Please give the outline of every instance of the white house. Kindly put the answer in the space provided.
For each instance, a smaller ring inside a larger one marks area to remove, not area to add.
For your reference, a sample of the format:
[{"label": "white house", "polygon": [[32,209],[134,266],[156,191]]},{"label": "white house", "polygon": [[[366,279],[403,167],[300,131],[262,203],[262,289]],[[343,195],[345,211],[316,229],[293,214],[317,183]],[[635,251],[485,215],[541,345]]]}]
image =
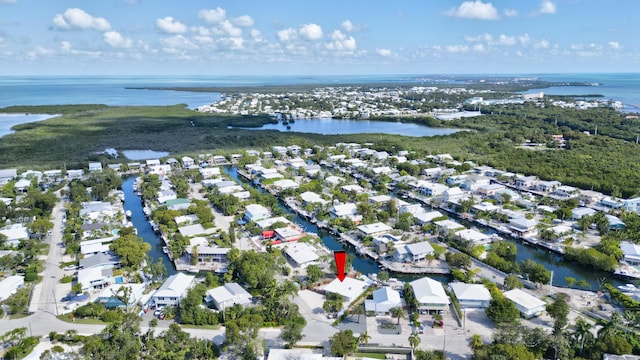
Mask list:
[{"label": "white house", "polygon": [[3,301],[9,297],[15,294],[19,288],[21,288],[24,284],[24,276],[17,275],[13,276],[9,276],[5,278],[0,281],[0,301]]},{"label": "white house", "polygon": [[322,288],[325,293],[333,293],[341,296],[345,299],[344,306],[347,306],[359,296],[364,292],[369,285],[367,282],[349,277],[345,277],[343,281],[341,281],[337,278]]},{"label": "white house", "polygon": [[426,260],[426,256],[434,253],[433,247],[426,241],[421,241],[423,242],[412,243],[405,245],[406,250],[410,256],[410,259],[414,262]]},{"label": "white house", "polygon": [[365,237],[370,236],[374,237],[382,235],[388,233],[392,231],[392,227],[380,222],[375,223],[363,225],[358,226],[357,229],[360,236]]},{"label": "white house", "polygon": [[573,209],[571,212],[571,219],[573,220],[577,220],[582,218],[586,216],[590,216],[595,214],[596,212],[594,209],[585,207],[580,207]]},{"label": "white house", "polygon": [[454,221],[450,220],[446,219],[448,220],[443,220],[435,222],[434,224],[438,233],[443,234],[448,234],[465,228],[464,226]]},{"label": "white house", "polygon": [[192,224],[194,225],[189,225],[183,226],[178,228],[179,233],[183,236],[186,237],[191,237],[196,236],[202,234],[203,234],[207,231],[204,228],[201,224]]},{"label": "white house", "polygon": [[286,244],[284,251],[285,256],[293,262],[296,266],[304,268],[311,264],[315,263],[319,258],[313,246],[303,242],[294,242]]},{"label": "white house", "polygon": [[113,281],[113,268],[92,267],[78,270],[77,281],[81,285],[82,291],[92,291],[96,289],[100,289],[112,283]]},{"label": "white house", "polygon": [[271,185],[275,188],[279,190],[296,189],[300,186],[299,185],[298,183],[290,179],[283,179],[281,180],[276,181]]},{"label": "white house", "polygon": [[301,198],[304,204],[319,204],[324,205],[329,202],[328,201],[323,199],[319,194],[309,191],[300,194],[300,198]]},{"label": "white house", "polygon": [[546,303],[538,298],[520,289],[515,289],[502,293],[505,297],[514,303],[522,315],[524,317],[528,319],[539,315],[545,311],[546,307]]},{"label": "white house", "polygon": [[420,279],[410,282],[410,286],[411,286],[418,304],[418,308],[421,312],[428,311],[439,311],[448,308],[450,301],[441,283],[428,277],[425,277]]},{"label": "white house", "polygon": [[509,225],[510,230],[517,236],[524,237],[529,237],[537,234],[537,229],[536,227],[538,223],[537,221],[532,219],[528,219],[524,217],[519,218],[515,218],[510,220]]},{"label": "white house", "polygon": [[487,235],[475,230],[471,229],[463,229],[455,232],[455,236],[460,239],[465,241],[469,241],[477,245],[488,245],[491,241],[491,236]]},{"label": "white house", "polygon": [[177,273],[177,274],[170,276],[156,292],[152,295],[152,300],[156,305],[158,307],[178,305],[179,301],[186,296],[188,290],[194,286],[195,282],[195,276],[182,273]]},{"label": "white house", "polygon": [[252,296],[243,288],[239,284],[234,282],[235,283],[228,283],[222,286],[206,291],[205,301],[214,305],[219,310],[223,310],[234,305],[238,304],[244,307],[250,305],[252,301]]},{"label": "white house", "polygon": [[461,199],[464,193],[461,189],[457,187],[452,187],[454,188],[449,188],[445,190],[442,196],[443,200],[446,202],[453,202]]},{"label": "white house", "polygon": [[331,217],[336,218],[349,218],[352,222],[358,223],[362,221],[362,216],[358,214],[356,204],[352,203],[348,203],[344,204],[339,204],[332,207],[329,211]]},{"label": "white house", "polygon": [[0,234],[6,236],[6,244],[13,246],[17,246],[21,240],[28,240],[29,236],[28,230],[24,225],[20,224],[13,224],[0,230]]},{"label": "white house", "polygon": [[88,165],[89,172],[98,172],[102,171],[103,168],[101,163],[99,162],[90,162]]},{"label": "white house", "polygon": [[263,206],[258,204],[250,204],[245,206],[245,217],[247,221],[257,221],[269,218],[271,214],[270,210]]},{"label": "white house", "polygon": [[630,265],[640,265],[640,245],[639,245],[625,241],[623,241],[619,244],[623,254],[623,261]]},{"label": "white house", "polygon": [[402,301],[399,292],[389,287],[383,287],[373,291],[373,300],[365,300],[365,310],[368,312],[373,312],[377,315],[389,315],[391,308],[398,307],[402,307]]},{"label": "white house", "polygon": [[468,284],[460,282],[451,282],[449,286],[458,300],[461,308],[487,308],[492,298],[490,293],[483,284]]}]

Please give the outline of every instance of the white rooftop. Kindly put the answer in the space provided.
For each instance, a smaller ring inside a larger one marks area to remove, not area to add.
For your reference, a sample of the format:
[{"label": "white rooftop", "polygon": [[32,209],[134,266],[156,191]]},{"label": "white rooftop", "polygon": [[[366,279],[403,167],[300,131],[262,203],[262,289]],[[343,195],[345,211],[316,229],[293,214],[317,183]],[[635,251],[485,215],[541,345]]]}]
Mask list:
[{"label": "white rooftop", "polygon": [[503,293],[506,298],[519,305],[527,309],[532,309],[547,305],[546,303],[538,298],[520,289],[514,289]]}]

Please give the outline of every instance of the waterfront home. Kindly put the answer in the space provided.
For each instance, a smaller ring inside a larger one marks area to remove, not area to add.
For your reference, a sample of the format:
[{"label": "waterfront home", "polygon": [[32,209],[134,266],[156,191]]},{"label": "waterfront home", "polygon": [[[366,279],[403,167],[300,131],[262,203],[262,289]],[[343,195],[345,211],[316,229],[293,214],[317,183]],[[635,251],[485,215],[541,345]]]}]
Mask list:
[{"label": "waterfront home", "polygon": [[193,225],[188,225],[182,226],[178,228],[178,232],[183,236],[188,238],[189,237],[198,236],[196,235],[204,234],[206,231],[202,225],[203,224],[191,224]]},{"label": "waterfront home", "polygon": [[81,269],[100,268],[104,269],[111,268],[119,268],[121,264],[120,257],[111,252],[106,253],[99,253],[95,255],[85,257],[79,260],[79,268]]},{"label": "waterfront home", "polygon": [[455,237],[459,239],[464,241],[468,241],[476,245],[480,245],[485,246],[490,244],[492,240],[491,236],[472,229],[463,229],[455,232]]},{"label": "waterfront home", "polygon": [[89,162],[88,167],[89,172],[100,172],[103,170],[102,163],[100,162]]},{"label": "waterfront home", "polygon": [[549,193],[550,192],[554,192],[558,187],[562,185],[559,181],[551,180],[553,181],[538,181],[535,186],[535,190],[539,192]]},{"label": "waterfront home", "polygon": [[521,237],[529,237],[533,236],[537,234],[537,226],[538,222],[535,220],[522,217],[523,218],[518,218],[510,220],[509,224],[509,228],[514,235]]},{"label": "waterfront home", "polygon": [[498,211],[500,208],[497,206],[489,202],[484,202],[477,204],[473,205],[470,211],[473,214],[477,214],[481,212],[491,213],[492,212]]},{"label": "waterfront home", "polygon": [[163,191],[158,191],[157,196],[157,200],[159,204],[163,204],[170,200],[178,199],[177,198],[177,194],[175,191],[171,190],[161,190]]},{"label": "waterfront home", "polygon": [[619,217],[608,214],[605,214],[608,224],[608,229],[611,230],[623,230],[626,226],[625,224]]},{"label": "waterfront home", "polygon": [[247,221],[254,221],[254,222],[265,219],[269,218],[271,215],[271,211],[265,207],[261,205],[257,204],[250,204],[245,206],[245,214],[244,216]]},{"label": "waterfront home", "polygon": [[476,193],[486,198],[491,198],[495,196],[498,191],[501,191],[506,189],[505,185],[494,183],[477,188]]},{"label": "waterfront home", "polygon": [[118,211],[111,203],[98,201],[94,201],[92,202],[87,202],[83,203],[79,213],[80,217],[84,219],[93,221],[94,222],[103,219],[114,217]]},{"label": "waterfront home", "polygon": [[515,182],[515,187],[522,190],[529,189],[536,186],[537,181],[537,177],[533,176],[517,176]]},{"label": "waterfront home", "polygon": [[319,194],[309,191],[307,191],[299,195],[302,202],[303,206],[306,206],[308,204],[319,204],[322,206],[327,205],[328,201],[323,199]]},{"label": "waterfront home", "polygon": [[359,280],[349,277],[345,277],[343,281],[341,281],[337,278],[336,278],[328,284],[321,288],[325,293],[333,293],[342,296],[344,299],[344,306],[347,307],[351,304],[350,303],[363,293],[370,284],[365,281]]},{"label": "waterfront home", "polygon": [[[216,263],[221,265],[227,265],[228,262],[227,255],[231,248],[225,248],[214,246],[200,245],[196,245],[198,246],[188,247],[186,250],[190,260],[197,255],[197,261],[200,263]],[[225,266],[222,266],[221,269]]]},{"label": "waterfront home", "polygon": [[417,280],[415,280],[409,283],[414,293],[415,298],[418,304],[417,307],[420,312],[441,311],[448,309],[450,301],[441,283],[428,277],[424,277]]},{"label": "waterfront home", "polygon": [[373,237],[372,241],[374,245],[375,249],[378,253],[383,253],[387,251],[388,244],[391,243],[397,243],[401,241],[401,238],[398,237],[391,234],[384,234],[384,235]]},{"label": "waterfront home", "polygon": [[166,306],[174,306],[178,305],[180,300],[185,297],[189,289],[195,285],[195,276],[182,273],[178,273],[169,277],[158,290],[155,291],[151,298],[158,308]]},{"label": "waterfront home", "polygon": [[481,188],[490,185],[490,179],[487,177],[479,175],[470,175],[465,178],[460,187],[468,191],[475,192]]},{"label": "waterfront home", "polygon": [[82,178],[84,175],[84,170],[80,169],[70,169],[68,170],[67,171],[67,177],[69,180],[78,179]]},{"label": "waterfront home", "polygon": [[461,282],[453,282],[449,284],[449,286],[453,292],[459,303],[461,308],[465,309],[472,308],[484,308],[488,307],[492,298],[490,293],[483,284],[468,284]]},{"label": "waterfront home", "polygon": [[571,220],[578,220],[586,216],[591,216],[595,214],[596,212],[594,209],[585,207],[577,207],[579,208],[572,209],[571,212]]},{"label": "waterfront home", "polygon": [[225,156],[219,155],[215,155],[211,157],[210,165],[219,165],[226,164],[227,162],[227,160]]},{"label": "waterfront home", "polygon": [[533,295],[520,289],[514,289],[503,293],[504,297],[513,302],[516,307],[520,312],[524,318],[529,319],[533,317],[537,316],[543,313],[546,309],[546,303]]},{"label": "waterfront home", "polygon": [[640,265],[640,245],[624,241],[623,240],[620,244],[620,248],[622,252],[623,256],[622,261],[630,265],[635,266]]},{"label": "waterfront home", "polygon": [[[131,283],[127,284],[111,284],[103,288],[102,290],[94,302],[103,304],[108,309],[115,309],[117,308],[128,309],[140,301],[143,297],[146,286],[145,284]],[[126,298],[128,301],[127,305],[122,300]]]},{"label": "waterfront home", "polygon": [[[77,283],[81,285],[82,292],[89,291],[93,291],[97,289],[101,289],[106,286],[114,282],[113,269],[109,268],[93,267],[95,268],[79,269],[77,275]],[[122,281],[122,277],[118,277],[120,282]]]},{"label": "waterfront home", "polygon": [[373,312],[377,316],[381,316],[390,315],[390,309],[397,307],[402,307],[402,300],[398,291],[393,289],[389,287],[382,287],[372,292],[373,300],[369,299],[365,300],[365,310],[368,312]]},{"label": "waterfront home", "polygon": [[189,168],[196,164],[193,158],[186,156],[185,156],[181,158],[183,168]]},{"label": "waterfront home", "polygon": [[561,199],[567,199],[571,198],[578,197],[580,193],[579,189],[576,188],[571,186],[563,185],[558,187],[550,194],[551,196]]},{"label": "waterfront home", "polygon": [[632,198],[624,200],[623,199],[623,204],[624,208],[628,211],[632,211],[638,213],[640,213],[640,197],[635,197],[637,198]]},{"label": "waterfront home", "polygon": [[309,265],[316,263],[319,258],[314,247],[308,243],[302,242],[292,242],[294,243],[289,243],[284,246],[284,252],[285,257],[291,261],[292,265],[299,268],[305,268]]},{"label": "waterfront home", "polygon": [[284,242],[289,242],[296,241],[300,239],[304,236],[304,232],[298,228],[294,226],[287,226],[289,227],[276,228],[274,230],[277,240]]},{"label": "waterfront home", "polygon": [[624,204],[622,200],[618,199],[615,199],[607,196],[600,200],[598,204],[599,207],[606,211],[608,211],[612,209],[616,210],[617,209],[623,208]]},{"label": "waterfront home", "polygon": [[0,233],[6,237],[5,244],[12,246],[18,246],[21,240],[29,240],[29,233],[27,228],[22,224],[13,224],[0,229]]},{"label": "waterfront home", "polygon": [[280,180],[273,182],[272,186],[279,191],[281,191],[289,189],[296,189],[300,186],[299,185],[298,183],[290,179],[282,179],[284,180]]},{"label": "waterfront home", "polygon": [[442,195],[446,190],[447,192],[448,187],[442,184],[436,183],[430,183],[429,182],[422,184],[420,187],[420,193],[424,195],[433,197]]},{"label": "waterfront home", "polygon": [[166,206],[168,210],[175,210],[179,211],[181,210],[185,210],[189,208],[191,204],[191,200],[184,198],[176,198],[178,199],[167,200],[164,205]]},{"label": "waterfront home", "polygon": [[434,250],[430,243],[426,241],[411,243],[404,246],[406,249],[409,256],[409,260],[413,262],[424,261],[428,255],[433,255]]},{"label": "waterfront home", "polygon": [[185,215],[177,216],[174,219],[175,223],[179,226],[186,225],[190,225],[195,223],[199,220],[196,214],[189,214],[189,215]]},{"label": "waterfront home", "polygon": [[329,186],[336,186],[345,181],[345,179],[344,178],[332,175],[325,178],[324,182],[325,181]]},{"label": "waterfront home", "polygon": [[0,302],[5,300],[9,297],[15,294],[24,284],[24,276],[18,275],[10,276],[3,278],[0,282]]},{"label": "waterfront home", "polygon": [[457,202],[462,199],[464,193],[461,189],[457,187],[452,187],[454,188],[450,188],[446,189],[442,195],[442,198],[444,202],[452,203]]},{"label": "waterfront home", "polygon": [[234,282],[235,283],[230,283],[211,289],[206,292],[205,301],[213,305],[218,310],[222,311],[229,307],[236,305],[240,305],[245,307],[251,304],[253,299],[251,295],[243,288],[239,284]]},{"label": "waterfront home", "polygon": [[369,236],[374,237],[386,234],[394,230],[389,226],[385,224],[380,222],[376,222],[371,224],[361,225],[357,227],[358,235],[363,238]]},{"label": "waterfront home", "polygon": [[158,165],[148,166],[147,169],[147,173],[157,175],[161,177],[171,174],[172,169],[170,164],[158,164]]},{"label": "waterfront home", "polygon": [[352,222],[356,223],[360,223],[362,220],[362,216],[357,213],[357,207],[355,203],[348,203],[335,205],[329,210],[330,217],[334,218],[349,218]]},{"label": "waterfront home", "polygon": [[251,193],[248,191],[236,191],[238,192],[233,192],[231,195],[237,198],[242,201],[247,200],[250,198],[251,198]]},{"label": "waterfront home", "polygon": [[203,168],[199,168],[199,173],[202,175],[203,179],[207,179],[216,178],[221,176],[220,168],[218,167],[207,167]]},{"label": "waterfront home", "polygon": [[457,231],[465,228],[464,226],[454,221],[447,219],[445,220],[438,221],[434,223],[436,232],[437,233],[444,236],[455,233]]},{"label": "waterfront home", "polygon": [[438,211],[434,211],[418,213],[414,214],[414,217],[416,221],[419,225],[424,225],[434,220],[435,219],[443,217],[443,214]]},{"label": "waterfront home", "polygon": [[263,230],[269,228],[274,224],[279,223],[288,224],[286,225],[291,224],[291,221],[284,217],[280,216],[276,217],[274,217],[261,220],[255,222],[258,227]]},{"label": "waterfront home", "polygon": [[412,204],[406,203],[405,204],[398,206],[398,213],[400,214],[409,213],[411,214],[415,217],[416,214],[424,213],[425,211],[421,204],[416,203]]}]

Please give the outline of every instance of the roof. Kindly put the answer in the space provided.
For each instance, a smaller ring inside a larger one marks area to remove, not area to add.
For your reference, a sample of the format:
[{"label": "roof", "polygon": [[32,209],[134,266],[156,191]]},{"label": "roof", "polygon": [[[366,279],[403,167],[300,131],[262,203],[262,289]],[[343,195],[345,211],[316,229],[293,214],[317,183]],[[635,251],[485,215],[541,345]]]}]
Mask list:
[{"label": "roof", "polygon": [[547,305],[545,302],[527,292],[520,289],[515,289],[502,293],[505,297],[520,306],[527,309],[533,309]]},{"label": "roof", "polygon": [[26,227],[21,224],[14,224],[9,227],[0,230],[0,234],[4,234],[7,238],[8,241],[14,241],[24,239],[28,239],[29,235]]},{"label": "roof", "polygon": [[490,238],[490,236],[482,233],[478,231],[471,229],[465,229],[458,231],[454,234],[456,235],[462,239],[465,240],[477,242],[481,242],[486,240]]},{"label": "roof", "polygon": [[206,292],[208,301],[214,301],[220,304],[231,301],[235,304],[241,304],[246,302],[251,301],[252,297],[248,292],[237,283],[228,283],[222,286],[216,287],[218,288],[211,289]]},{"label": "roof", "polygon": [[373,299],[375,303],[380,304],[386,303],[389,304],[401,304],[401,299],[398,291],[394,290],[389,287],[383,287],[378,289],[373,292]]},{"label": "roof", "polygon": [[326,292],[334,293],[342,296],[346,298],[350,301],[358,297],[368,286],[366,282],[349,277],[346,277],[342,282],[337,278],[325,286],[324,286],[323,290]]},{"label": "roof", "polygon": [[434,224],[439,227],[448,230],[464,229],[464,226],[454,221],[450,220],[446,219],[448,220],[443,220],[435,222]]},{"label": "roof", "polygon": [[85,269],[102,266],[116,265],[120,263],[120,257],[112,253],[105,254],[101,253],[95,255],[89,256],[79,260],[79,266]]},{"label": "roof", "polygon": [[90,286],[92,281],[107,278],[113,276],[113,269],[105,269],[97,267],[92,268],[79,269],[78,273],[78,277],[77,282],[81,284],[85,288]]},{"label": "roof", "polygon": [[154,294],[154,297],[179,297],[185,294],[194,282],[195,276],[191,275],[187,275],[183,273],[177,273],[177,274],[170,276],[163,284]]},{"label": "roof", "polygon": [[424,254],[433,253],[434,251],[433,247],[426,241],[422,241],[422,242],[413,243],[405,245],[406,249],[413,255]]},{"label": "roof", "polygon": [[412,288],[416,299],[419,303],[440,304],[449,304],[450,302],[448,297],[441,283],[428,277],[425,277],[420,279],[409,282]]},{"label": "roof", "polygon": [[13,178],[17,176],[17,169],[13,168],[15,169],[0,169],[0,178]]},{"label": "roof", "polygon": [[195,224],[191,225],[183,226],[178,229],[181,235],[187,237],[195,236],[196,235],[205,233],[206,230],[204,228],[201,224]]},{"label": "roof", "polygon": [[453,282],[448,285],[453,291],[458,300],[463,301],[490,301],[492,298],[490,293],[487,289],[483,284],[468,284],[460,282]]},{"label": "roof", "polygon": [[387,231],[387,232],[392,230],[393,229],[389,226],[383,223],[379,222],[376,223],[363,225],[358,226],[357,229],[367,234],[382,232]]},{"label": "roof", "polygon": [[320,257],[316,253],[314,248],[310,245],[306,243],[302,242],[296,242],[294,243],[287,243],[285,250],[285,254],[291,258],[295,262],[300,265],[308,263],[316,260]]}]

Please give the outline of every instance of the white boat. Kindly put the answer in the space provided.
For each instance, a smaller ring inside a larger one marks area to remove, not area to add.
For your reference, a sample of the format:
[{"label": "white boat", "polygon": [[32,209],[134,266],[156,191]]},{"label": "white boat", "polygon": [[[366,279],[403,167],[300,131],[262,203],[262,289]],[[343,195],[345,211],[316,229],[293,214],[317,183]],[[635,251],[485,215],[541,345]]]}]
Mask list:
[{"label": "white boat", "polygon": [[198,268],[194,267],[191,267],[187,269],[187,272],[193,273],[197,273],[199,272]]},{"label": "white boat", "polygon": [[165,245],[162,249],[163,253],[167,254],[169,251],[168,247],[166,246]]},{"label": "white boat", "polygon": [[618,286],[618,289],[622,291],[623,292],[636,292],[640,291],[640,289],[633,284],[628,283],[628,284]]},{"label": "white boat", "polygon": [[132,214],[131,210],[127,210],[126,209],[125,214],[127,218],[131,218]]}]

